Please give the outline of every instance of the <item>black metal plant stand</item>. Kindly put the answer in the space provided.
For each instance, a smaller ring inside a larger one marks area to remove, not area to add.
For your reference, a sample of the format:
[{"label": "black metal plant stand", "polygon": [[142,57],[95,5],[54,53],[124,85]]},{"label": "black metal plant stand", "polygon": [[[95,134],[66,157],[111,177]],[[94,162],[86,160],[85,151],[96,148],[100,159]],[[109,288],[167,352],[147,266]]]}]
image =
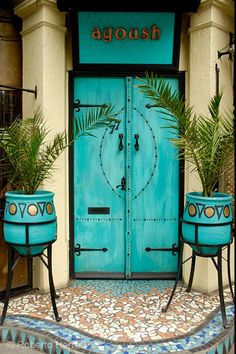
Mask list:
[{"label": "black metal plant stand", "polygon": [[[19,255],[18,256],[14,262],[14,256],[16,251],[12,246],[11,244],[8,244],[8,271],[7,284],[6,293],[4,301],[4,306],[2,314],[0,321],[0,325],[3,325],[6,315],[8,307],[8,305],[10,297],[10,293],[14,269],[20,258],[23,257],[33,258],[38,256],[41,260],[48,270],[49,283],[51,299],[53,309],[56,321],[58,322],[62,319],[61,318],[58,314],[56,303],[55,299],[59,297],[56,293],[53,279],[52,270],[52,244],[54,241],[50,243],[49,243],[46,248],[45,250],[47,250],[47,255],[46,255],[42,252],[41,254],[33,255],[29,254],[25,256]],[[46,258],[47,262],[45,260]]]},{"label": "black metal plant stand", "polygon": [[[224,259],[227,263],[227,269],[229,285],[233,301],[235,301],[231,279],[230,264],[230,246],[233,240],[232,235],[230,240],[227,244],[217,245],[207,245],[203,244],[188,242],[182,237],[180,237],[180,251],[178,271],[171,295],[165,308],[162,309],[162,312],[167,312],[172,300],[176,290],[181,275],[182,265],[191,259],[192,260],[190,273],[189,280],[186,292],[190,292],[192,287],[193,280],[196,260],[196,256],[203,257],[207,257],[211,259],[217,271],[218,275],[218,287],[221,311],[224,329],[228,327],[225,306],[223,290],[222,269],[222,260]],[[187,259],[183,262],[183,250],[184,244],[188,244],[192,249],[192,255]],[[203,246],[205,249],[216,248],[217,250],[215,255],[210,254],[203,254],[202,250]],[[222,251],[227,248],[227,258],[223,258]],[[198,236],[198,225],[193,223],[195,226],[195,235]],[[215,257],[217,257],[217,261],[216,263]],[[198,237],[194,240],[197,241]]]}]

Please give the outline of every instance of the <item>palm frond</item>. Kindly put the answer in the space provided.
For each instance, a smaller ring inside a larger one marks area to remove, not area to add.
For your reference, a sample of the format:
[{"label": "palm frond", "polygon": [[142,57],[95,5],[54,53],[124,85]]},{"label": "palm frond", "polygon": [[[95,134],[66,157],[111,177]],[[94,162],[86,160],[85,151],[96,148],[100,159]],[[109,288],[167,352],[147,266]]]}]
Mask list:
[{"label": "palm frond", "polygon": [[210,102],[208,106],[209,111],[213,120],[219,119],[218,118],[219,114],[219,110],[222,97],[222,93],[218,93],[220,94],[213,96],[210,100]]},{"label": "palm frond", "polygon": [[91,132],[91,131],[108,126],[112,128],[112,126],[117,124],[121,121],[115,117],[119,114],[117,113],[113,113],[114,109],[113,105],[109,105],[105,107],[101,107],[100,109],[92,109],[84,116],[79,117],[75,118],[75,137],[77,138],[85,135],[94,136]]},{"label": "palm frond", "polygon": [[[51,177],[53,170],[54,163],[66,148],[73,143],[74,139],[69,140],[65,131],[61,133],[56,134],[54,138],[49,143],[45,140],[50,131],[46,127],[41,110],[37,109],[32,118],[21,119],[17,119],[8,127],[0,130],[0,147],[4,153],[3,157],[0,161],[0,168],[4,168],[5,175],[13,186],[18,189],[23,191],[28,194],[32,194],[44,180]],[[75,120],[75,138],[85,135],[92,135],[90,131],[106,126],[111,126],[120,122],[116,117],[118,113],[113,113],[113,106],[108,106],[93,110],[88,112],[86,116]],[[8,164],[5,163],[7,158]]]},{"label": "palm frond", "polygon": [[220,106],[222,93],[211,98],[208,108],[210,113],[210,117],[201,115],[194,114],[193,108],[188,106],[182,97],[180,97],[177,91],[172,92],[170,85],[153,74],[146,73],[145,79],[138,78],[141,83],[136,85],[144,95],[152,101],[154,106],[161,112],[162,118],[167,122],[166,127],[175,130],[175,136],[170,139],[180,150],[180,158],[191,163],[193,169],[198,172],[203,188],[203,195],[210,196],[214,190],[222,173],[227,157],[232,152],[234,145],[234,134],[233,113],[231,112],[224,115],[220,113]]}]

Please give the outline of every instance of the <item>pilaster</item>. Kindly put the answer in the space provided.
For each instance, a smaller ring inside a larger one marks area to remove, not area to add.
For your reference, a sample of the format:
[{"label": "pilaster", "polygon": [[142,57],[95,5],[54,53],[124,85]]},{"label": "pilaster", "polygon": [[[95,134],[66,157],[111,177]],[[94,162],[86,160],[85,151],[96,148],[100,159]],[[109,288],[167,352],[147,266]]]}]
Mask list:
[{"label": "pilaster", "polygon": [[[51,137],[67,128],[66,66],[65,41],[66,30],[65,23],[65,14],[58,11],[55,0],[26,0],[19,4],[15,9],[15,14],[22,18],[23,22],[22,36],[23,46],[23,87],[30,88],[37,86],[38,94],[36,98],[28,93],[24,93],[23,102],[23,117],[32,116],[34,110],[39,106],[41,107],[47,127],[51,130]],[[58,222],[58,231],[57,240],[53,245],[53,270],[55,285],[62,286],[66,284],[68,280],[69,265],[68,214],[69,209],[67,195],[68,195],[67,164],[67,155],[65,152],[59,159],[55,167],[55,171],[52,179],[43,184],[44,189],[53,191],[56,194],[54,199],[57,212]],[[44,289],[48,289],[48,273],[45,267],[35,259],[34,266],[34,273],[35,285]]]},{"label": "pilaster", "polygon": [[[189,38],[189,67],[187,87],[187,95],[190,105],[194,107],[196,112],[207,113],[209,100],[216,92],[216,67],[219,72],[219,90],[223,90],[224,93],[221,108],[232,106],[233,102],[233,61],[230,61],[227,55],[223,56],[218,60],[218,51],[224,48],[228,48],[229,40],[229,33],[234,31],[234,2],[230,0],[202,0],[201,4],[197,13],[191,15],[190,19]],[[217,273],[210,259],[205,259],[198,257],[193,287],[208,292],[217,289]],[[186,174],[186,192],[202,189],[200,183],[196,175],[192,174]],[[189,267],[189,263],[186,263],[183,268],[183,272],[184,282],[188,281]],[[190,252],[189,247],[185,247],[185,259],[189,258]],[[226,268],[224,274],[225,283],[227,283]],[[233,250],[230,254],[234,255]]]}]

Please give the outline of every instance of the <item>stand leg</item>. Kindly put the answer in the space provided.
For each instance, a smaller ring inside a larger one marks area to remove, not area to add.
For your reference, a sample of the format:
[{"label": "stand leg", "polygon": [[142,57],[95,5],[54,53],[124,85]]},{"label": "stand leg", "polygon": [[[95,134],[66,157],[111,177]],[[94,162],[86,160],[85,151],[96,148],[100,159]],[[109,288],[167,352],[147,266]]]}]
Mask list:
[{"label": "stand leg", "polygon": [[174,286],[170,297],[168,302],[165,308],[162,308],[162,312],[167,312],[168,309],[170,305],[178,284],[180,278],[182,266],[183,250],[183,243],[184,242],[180,241],[180,255],[179,260],[178,271]]},{"label": "stand leg", "polygon": [[58,322],[62,319],[61,318],[58,314],[56,303],[55,299],[56,295],[53,279],[52,272],[52,245],[49,245],[47,249],[48,257],[48,266],[49,280],[50,292],[53,309],[56,321]]},{"label": "stand leg", "polygon": [[192,257],[191,268],[189,280],[188,285],[186,291],[186,292],[190,292],[192,287],[193,280],[195,268],[196,260],[196,254],[194,250],[192,248]]},{"label": "stand leg", "polygon": [[226,328],[228,327],[226,315],[224,299],[223,289],[222,272],[222,250],[221,247],[218,251],[218,282],[219,292],[220,304],[222,316],[223,324],[224,328]]},{"label": "stand leg", "polygon": [[235,304],[235,299],[233,291],[232,283],[231,278],[230,263],[230,245],[228,245],[227,250],[227,263],[228,277],[229,285],[233,301]]},{"label": "stand leg", "polygon": [[7,311],[9,302],[10,294],[11,287],[13,275],[13,271],[14,253],[14,249],[9,244],[8,247],[8,270],[7,285],[5,298],[4,302],[4,306],[2,314],[0,321],[0,325],[4,325],[2,324],[4,323]]},{"label": "stand leg", "polygon": [[28,258],[27,256],[27,260],[28,274],[28,283],[30,288],[32,289],[33,287],[33,281],[32,266],[33,263],[32,258],[30,255]]}]

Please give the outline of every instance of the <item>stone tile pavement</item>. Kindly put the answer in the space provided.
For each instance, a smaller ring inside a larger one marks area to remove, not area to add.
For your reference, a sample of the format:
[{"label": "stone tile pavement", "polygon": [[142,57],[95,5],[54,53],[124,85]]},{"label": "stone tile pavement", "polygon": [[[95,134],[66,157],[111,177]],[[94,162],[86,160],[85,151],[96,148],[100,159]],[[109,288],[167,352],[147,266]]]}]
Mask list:
[{"label": "stone tile pavement", "polygon": [[58,323],[53,319],[53,313],[49,294],[36,291],[10,300],[6,321],[0,329],[0,342],[20,343],[29,348],[48,353],[62,354],[86,352],[91,353],[168,353],[166,352],[220,354],[229,353],[234,343],[234,307],[229,289],[225,289],[225,296],[227,315],[229,326],[228,330],[223,328],[221,315],[219,307],[219,299],[217,294],[204,294],[196,291],[186,292],[183,286],[178,287],[167,314],[161,311],[168,301],[174,281],[156,280],[75,280],[66,288],[56,290],[60,297],[57,301],[57,305],[62,321]]}]

